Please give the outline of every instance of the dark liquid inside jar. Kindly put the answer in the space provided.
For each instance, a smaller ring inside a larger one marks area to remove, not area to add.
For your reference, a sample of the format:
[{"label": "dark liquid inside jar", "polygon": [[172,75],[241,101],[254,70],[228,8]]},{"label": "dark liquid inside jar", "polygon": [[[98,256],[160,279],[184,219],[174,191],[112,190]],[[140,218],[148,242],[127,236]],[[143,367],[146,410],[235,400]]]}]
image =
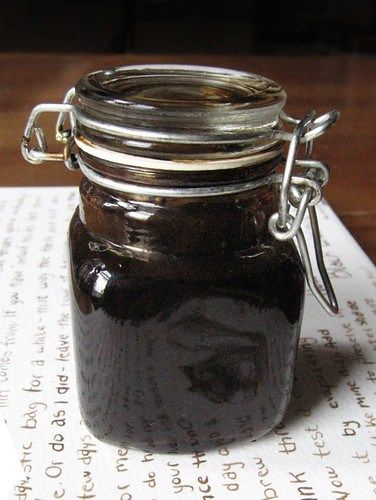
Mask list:
[{"label": "dark liquid inside jar", "polygon": [[267,220],[276,209],[277,194],[274,187],[267,186],[247,193],[194,199],[156,199],[111,193],[84,180],[81,186],[81,219],[77,210],[70,228],[73,315],[79,392],[82,415],[88,427],[99,439],[119,445],[128,445],[152,452],[189,452],[256,438],[272,429],[282,418],[290,397],[303,302],[304,280],[298,252],[292,242],[276,242],[268,233]]}]

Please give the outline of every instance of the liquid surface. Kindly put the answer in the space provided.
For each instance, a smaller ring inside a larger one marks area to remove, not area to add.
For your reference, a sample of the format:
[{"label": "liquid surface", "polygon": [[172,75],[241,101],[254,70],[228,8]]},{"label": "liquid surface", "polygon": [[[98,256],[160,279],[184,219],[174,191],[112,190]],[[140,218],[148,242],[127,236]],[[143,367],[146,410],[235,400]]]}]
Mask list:
[{"label": "liquid surface", "polygon": [[100,439],[114,444],[131,446],[152,452],[189,452],[256,438],[272,429],[282,418],[290,397],[301,315],[304,286],[302,272],[294,245],[283,243],[265,244],[218,258],[218,254],[184,253],[177,255],[155,251],[117,250],[88,232],[76,213],[70,227],[72,287],[72,304],[79,392],[82,415],[91,432]]}]

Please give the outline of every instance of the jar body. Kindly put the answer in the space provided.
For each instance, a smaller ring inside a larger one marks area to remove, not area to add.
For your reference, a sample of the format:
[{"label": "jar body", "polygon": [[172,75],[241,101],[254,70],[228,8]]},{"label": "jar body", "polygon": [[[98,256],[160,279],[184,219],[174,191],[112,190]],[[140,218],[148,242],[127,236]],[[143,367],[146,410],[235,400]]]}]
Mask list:
[{"label": "jar body", "polygon": [[[271,430],[282,418],[290,398],[304,299],[304,276],[301,255],[308,284],[314,296],[329,314],[338,313],[338,304],[323,262],[315,205],[321,200],[322,188],[330,178],[327,165],[311,158],[313,141],[334,124],[340,114],[334,110],[317,118],[313,110],[299,120],[284,113],[286,94],[279,84],[259,75],[221,68],[174,65],[136,65],[97,71],[84,76],[66,93],[63,103],[38,105],[32,110],[24,132],[21,148],[24,158],[35,165],[47,160],[63,161],[69,169],[80,169],[83,174],[80,203],[70,225],[71,285],[74,338],[80,404],[84,421],[95,437],[119,445],[136,447],[151,452],[189,452],[256,438]],[[36,126],[40,113],[57,111],[55,137],[65,145],[61,153],[49,152],[42,128]],[[315,246],[316,262],[326,294],[316,284],[301,224],[308,206]],[[304,159],[298,159],[299,145],[306,144]],[[283,141],[291,142],[287,154],[283,156]],[[278,169],[287,158],[283,175]],[[290,214],[291,204],[297,207],[295,215]],[[296,238],[300,253],[296,249],[291,238]],[[295,127],[289,133],[283,124]]]},{"label": "jar body", "polygon": [[81,203],[72,220],[70,228],[72,310],[80,405],[84,421],[95,436],[110,443],[135,447],[151,452],[187,452],[258,437],[272,429],[282,418],[290,397],[303,303],[304,278],[298,253],[292,242],[276,242],[268,233],[266,223],[276,204],[276,195],[270,187],[255,193],[190,200],[142,200],[109,193],[85,180],[81,184]]}]

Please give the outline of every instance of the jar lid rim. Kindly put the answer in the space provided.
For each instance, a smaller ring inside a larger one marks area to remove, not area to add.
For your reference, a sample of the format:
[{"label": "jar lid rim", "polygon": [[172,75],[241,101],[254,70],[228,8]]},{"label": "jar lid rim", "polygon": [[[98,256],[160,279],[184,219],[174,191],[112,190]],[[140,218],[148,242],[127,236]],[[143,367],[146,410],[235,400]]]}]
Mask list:
[{"label": "jar lid rim", "polygon": [[286,99],[286,94],[279,84],[262,76],[238,70],[207,66],[170,64],[146,64],[119,67],[93,72],[82,77],[76,85],[76,94],[84,106],[96,105],[109,107],[114,111],[142,112],[153,110],[153,113],[165,115],[184,110],[185,117],[202,115],[235,114],[239,118],[244,114],[249,118],[263,108],[282,108]]}]

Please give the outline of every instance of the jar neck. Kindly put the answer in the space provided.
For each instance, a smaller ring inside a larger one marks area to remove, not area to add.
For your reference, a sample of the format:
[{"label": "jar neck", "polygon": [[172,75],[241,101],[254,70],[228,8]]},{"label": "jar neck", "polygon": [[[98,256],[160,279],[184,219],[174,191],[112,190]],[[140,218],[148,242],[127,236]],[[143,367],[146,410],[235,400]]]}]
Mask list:
[{"label": "jar neck", "polygon": [[[171,198],[152,197],[121,193],[105,189],[84,178],[80,187],[80,217],[89,232],[96,237],[127,251],[134,249],[136,253],[141,250],[152,250],[175,254],[202,253],[221,254],[238,251],[263,243],[271,239],[267,226],[269,218],[276,210],[278,193],[276,187],[268,184],[245,192],[215,196],[182,198],[175,197]],[[224,171],[220,177],[210,172],[187,176],[166,174],[155,175],[152,180],[153,185],[172,186],[208,186],[217,184],[232,183],[266,176],[273,172],[276,167],[275,162],[246,169],[241,172]],[[140,177],[138,172],[123,168],[123,175],[128,181],[145,183],[146,179]],[[108,174],[108,165],[99,164],[95,166]]]}]

